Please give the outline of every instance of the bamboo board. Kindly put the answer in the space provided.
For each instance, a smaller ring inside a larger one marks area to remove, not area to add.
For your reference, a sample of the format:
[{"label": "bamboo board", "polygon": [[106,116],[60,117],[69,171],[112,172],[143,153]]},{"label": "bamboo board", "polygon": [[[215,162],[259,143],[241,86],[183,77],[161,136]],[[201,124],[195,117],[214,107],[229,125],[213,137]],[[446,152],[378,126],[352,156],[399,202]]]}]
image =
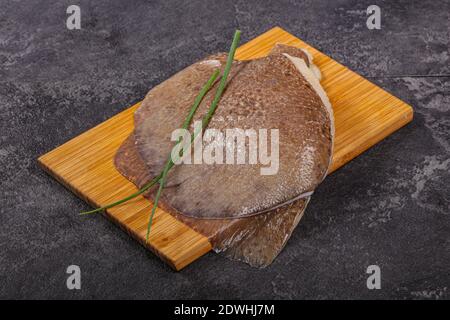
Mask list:
[{"label": "bamboo board", "polygon": [[[322,84],[329,97],[334,110],[335,122],[335,139],[333,160],[331,171],[334,171],[413,119],[413,112],[410,106],[280,28],[276,27],[240,47],[235,58],[244,60],[261,57],[267,54],[276,43],[281,43],[306,48],[313,54],[315,62],[322,72],[323,77]],[[138,103],[97,126],[42,156],[38,160],[41,166],[56,179],[80,197],[92,205],[98,207],[119,199],[136,191],[135,186],[119,174],[113,164],[113,158],[120,145],[133,130],[133,113],[139,107]],[[146,230],[151,203],[142,196],[125,204],[109,209],[105,214],[133,237],[151,250],[172,267],[178,271],[212,249],[207,238],[196,232],[160,209],[156,210],[149,242],[145,243]],[[80,219],[89,219],[89,217],[80,217]]]}]

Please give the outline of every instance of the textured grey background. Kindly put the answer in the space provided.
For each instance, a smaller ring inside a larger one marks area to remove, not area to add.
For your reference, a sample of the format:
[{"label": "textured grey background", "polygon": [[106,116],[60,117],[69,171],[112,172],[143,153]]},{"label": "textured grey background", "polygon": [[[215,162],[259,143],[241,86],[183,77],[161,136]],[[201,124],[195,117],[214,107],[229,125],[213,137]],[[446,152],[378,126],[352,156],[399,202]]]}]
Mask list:
[{"label": "textured grey background", "polygon": [[[60,1],[12,1],[0,0],[0,23],[0,298],[387,298],[450,298],[449,186],[450,150],[449,1],[185,1]],[[101,216],[82,218],[76,214],[88,206],[39,169],[36,158],[142,99],[148,90],[182,68],[210,53],[227,50],[235,28],[241,28],[245,42],[277,24],[414,106],[415,120],[326,179],[314,196],[303,219],[284,250],[269,268],[258,270],[210,253],[180,272],[175,272]],[[82,12],[82,30],[69,31],[65,27],[66,9],[69,4],[80,4]],[[82,290],[67,291],[65,270],[70,263],[80,265],[82,272]],[[382,7],[382,30],[370,31],[365,26],[367,6],[375,3]],[[366,289],[366,266],[378,264],[382,271],[382,290]]]}]

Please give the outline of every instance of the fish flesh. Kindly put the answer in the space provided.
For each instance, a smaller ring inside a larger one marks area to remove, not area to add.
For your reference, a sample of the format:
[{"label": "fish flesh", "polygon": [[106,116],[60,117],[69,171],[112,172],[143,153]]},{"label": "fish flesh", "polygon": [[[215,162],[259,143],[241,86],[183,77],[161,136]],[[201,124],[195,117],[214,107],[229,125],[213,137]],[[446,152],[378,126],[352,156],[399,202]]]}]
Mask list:
[{"label": "fish flesh", "polygon": [[[264,267],[271,263],[284,246],[304,213],[312,191],[323,180],[330,164],[334,131],[331,106],[319,83],[320,73],[313,64],[310,56],[304,50],[278,44],[267,57],[250,61],[235,61],[228,81],[228,85],[209,127],[225,129],[236,126],[243,128],[280,128],[280,171],[275,177],[262,175],[250,166],[198,164],[174,166],[168,176],[167,185],[160,200],[161,208],[209,239],[216,252],[222,252],[228,257],[246,262],[253,266]],[[115,165],[122,174],[140,188],[161,171],[174,144],[170,139],[172,131],[182,123],[201,87],[216,68],[223,68],[226,60],[226,54],[219,54],[208,57],[183,70],[150,91],[135,114],[135,130],[121,146],[115,157]],[[197,112],[199,118],[206,112],[215,91],[213,87],[205,97]],[[154,190],[149,190],[145,196],[153,200]]]},{"label": "fish flesh", "polygon": [[[162,201],[175,210],[185,215],[198,218],[235,218],[251,216],[270,210],[311,194],[324,177],[330,163],[332,144],[332,121],[328,98],[320,94],[308,78],[313,73],[308,67],[309,59],[302,49],[279,45],[266,57],[249,61],[234,61],[226,89],[208,127],[222,132],[236,128],[246,130],[277,129],[279,133],[279,171],[274,175],[261,175],[262,163],[233,165],[203,163],[174,166],[167,178],[169,188],[164,191]],[[180,127],[200,89],[216,68],[224,68],[227,54],[219,54],[193,64],[151,90],[135,113],[135,142],[137,150],[154,177],[161,172],[174,144],[171,140],[172,132]],[[216,84],[204,98],[197,111],[194,121],[206,114],[214,95]]]}]

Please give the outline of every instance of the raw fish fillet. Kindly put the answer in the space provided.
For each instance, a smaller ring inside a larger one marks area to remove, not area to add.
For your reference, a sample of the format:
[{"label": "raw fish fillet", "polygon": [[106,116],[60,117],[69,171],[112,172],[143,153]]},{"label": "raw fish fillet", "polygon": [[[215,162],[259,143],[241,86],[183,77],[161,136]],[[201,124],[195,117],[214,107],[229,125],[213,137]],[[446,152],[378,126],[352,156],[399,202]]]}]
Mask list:
[{"label": "raw fish fillet", "polygon": [[[309,195],[324,178],[330,164],[334,131],[331,106],[319,83],[320,73],[312,63],[312,59],[303,50],[278,44],[266,58],[234,63],[227,88],[208,127],[223,130],[227,128],[278,128],[280,137],[280,165],[278,174],[271,176],[260,175],[260,165],[226,165],[214,164],[176,165],[169,173],[167,183],[160,200],[160,207],[198,232],[209,238],[216,252],[222,252],[227,256],[261,268],[270,264],[283,248],[302,216],[309,200]],[[226,54],[217,54],[198,62],[183,70],[150,91],[135,115],[135,131],[122,145],[115,158],[115,164],[119,171],[139,188],[160,172],[174,143],[170,139],[173,130],[180,127],[200,89],[210,76],[215,68],[223,69],[226,59]],[[197,112],[195,119],[200,119],[206,112],[216,91],[217,83],[205,97]],[[150,199],[154,197],[154,188],[144,195]]]}]

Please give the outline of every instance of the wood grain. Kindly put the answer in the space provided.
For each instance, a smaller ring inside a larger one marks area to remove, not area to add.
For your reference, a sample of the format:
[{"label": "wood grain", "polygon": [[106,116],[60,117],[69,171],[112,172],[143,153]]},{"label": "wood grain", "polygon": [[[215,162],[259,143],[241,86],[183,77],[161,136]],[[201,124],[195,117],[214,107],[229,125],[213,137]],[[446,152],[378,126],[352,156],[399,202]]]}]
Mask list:
[{"label": "wood grain", "polygon": [[[314,55],[314,61],[323,73],[322,84],[329,97],[334,110],[336,135],[331,173],[393,132],[412,120],[413,112],[410,106],[280,28],[276,27],[240,47],[237,51],[236,58],[241,60],[252,59],[266,55],[277,42],[308,49]],[[60,182],[80,197],[95,207],[101,206],[126,196],[136,191],[136,187],[119,174],[113,164],[113,158],[120,145],[133,130],[133,113],[139,107],[138,103],[106,121],[42,156],[38,160],[41,166]],[[145,243],[146,230],[151,203],[141,196],[124,204],[107,210],[104,214],[176,270],[181,269],[212,249],[207,238],[198,233],[158,208],[155,215],[149,242]],[[91,217],[80,217],[80,219],[88,219]]]}]

